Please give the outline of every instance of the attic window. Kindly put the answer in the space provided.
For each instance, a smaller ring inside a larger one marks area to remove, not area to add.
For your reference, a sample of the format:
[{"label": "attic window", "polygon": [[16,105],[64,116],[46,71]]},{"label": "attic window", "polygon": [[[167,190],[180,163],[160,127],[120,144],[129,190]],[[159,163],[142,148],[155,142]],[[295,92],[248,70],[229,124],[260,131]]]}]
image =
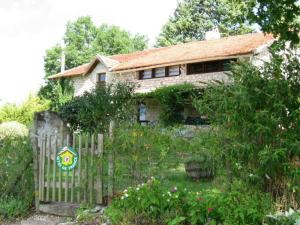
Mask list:
[{"label": "attic window", "polygon": [[106,73],[99,73],[98,76],[98,83],[102,84],[106,82]]},{"label": "attic window", "polygon": [[224,60],[221,60],[204,62],[198,63],[188,64],[187,67],[187,73],[188,75],[195,74],[207,73],[216,72],[228,71],[230,68],[230,66],[229,66],[231,62],[236,61],[236,59],[228,59]]}]

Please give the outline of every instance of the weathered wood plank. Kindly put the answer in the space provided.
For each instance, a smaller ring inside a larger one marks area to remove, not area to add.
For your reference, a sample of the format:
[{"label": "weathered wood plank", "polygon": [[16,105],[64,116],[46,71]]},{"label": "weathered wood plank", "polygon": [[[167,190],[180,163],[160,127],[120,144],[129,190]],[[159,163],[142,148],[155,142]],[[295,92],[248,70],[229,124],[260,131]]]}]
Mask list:
[{"label": "weathered wood plank", "polygon": [[[60,167],[59,172],[59,182],[58,197],[58,201],[61,202],[62,200],[62,170]],[[61,124],[60,130],[61,140],[59,148],[60,150],[64,145],[64,134],[63,121]]]},{"label": "weathered wood plank", "polygon": [[77,184],[78,189],[77,194],[77,201],[80,202],[81,200],[81,175],[82,159],[82,136],[80,133],[79,139],[79,143],[78,152],[79,156],[78,169],[77,179],[78,185]]},{"label": "weathered wood plank", "polygon": [[42,160],[41,165],[42,163],[41,167],[42,165],[41,171],[42,169],[41,174],[41,180],[42,184],[41,195],[42,196],[41,199],[43,202],[45,199],[45,165],[46,155],[47,139],[47,134],[45,134],[44,137],[44,139],[42,151]]},{"label": "weathered wood plank", "polygon": [[103,134],[98,134],[97,141],[97,146],[99,157],[98,171],[97,180],[97,203],[99,204],[103,204],[103,151],[104,153],[103,144]]},{"label": "weathered wood plank", "polygon": [[[69,171],[67,170],[64,175],[65,175],[65,185],[66,183],[65,190],[65,202],[68,202],[69,186]],[[71,135],[67,134],[67,146],[71,145],[70,144],[70,136]]]},{"label": "weathered wood plank", "polygon": [[[74,200],[74,195],[75,179],[75,168],[74,168],[71,173],[71,198],[70,200],[73,204]],[[72,137],[73,141],[72,146],[75,150],[76,148],[76,136],[74,132],[73,135],[73,139]]]},{"label": "weathered wood plank", "polygon": [[47,179],[46,195],[46,201],[48,202],[50,199],[50,168],[51,164],[50,166],[51,160],[51,144],[52,136],[49,134],[47,139],[48,143],[46,143],[46,152],[45,156],[47,159],[47,172],[46,170],[47,176],[46,174],[47,178],[46,181]]},{"label": "weathered wood plank", "polygon": [[[108,154],[108,203],[112,203],[111,202],[113,196],[114,188],[114,150],[112,149]],[[113,133],[114,125],[114,121],[111,121],[109,127],[109,138],[112,139],[113,139]]]},{"label": "weathered wood plank", "polygon": [[58,146],[58,140],[57,136],[55,136],[54,143],[54,147],[53,152],[54,156],[53,161],[53,172],[52,187],[53,187],[52,190],[52,201],[55,202],[56,200],[56,166],[57,168],[56,163],[57,148]]},{"label": "weathered wood plank", "polygon": [[44,134],[40,134],[39,139],[40,148],[39,151],[39,199],[42,200],[42,186],[43,188],[42,183],[42,161],[43,153],[42,155],[43,150],[44,140]]},{"label": "weathered wood plank", "polygon": [[91,140],[90,157],[90,171],[89,188],[89,200],[92,205],[93,202],[94,185],[94,161],[93,156],[94,158],[95,141],[95,136],[93,133],[91,136]]},{"label": "weathered wood plank", "polygon": [[86,134],[85,139],[85,145],[84,154],[85,158],[84,173],[85,178],[84,183],[84,202],[87,202],[87,196],[88,180],[88,156],[89,150],[88,152],[89,147],[88,142],[89,136],[90,135]]}]

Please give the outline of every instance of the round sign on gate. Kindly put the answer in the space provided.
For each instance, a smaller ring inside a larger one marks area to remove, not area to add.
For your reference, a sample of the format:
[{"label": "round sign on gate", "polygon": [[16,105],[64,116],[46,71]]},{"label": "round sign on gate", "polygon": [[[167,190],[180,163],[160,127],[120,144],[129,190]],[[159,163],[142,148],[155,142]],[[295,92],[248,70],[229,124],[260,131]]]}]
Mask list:
[{"label": "round sign on gate", "polygon": [[64,146],[66,147],[61,148],[59,152],[57,153],[56,158],[56,163],[58,167],[65,171],[69,171],[74,169],[76,167],[78,160],[78,154],[76,150],[69,146]]}]

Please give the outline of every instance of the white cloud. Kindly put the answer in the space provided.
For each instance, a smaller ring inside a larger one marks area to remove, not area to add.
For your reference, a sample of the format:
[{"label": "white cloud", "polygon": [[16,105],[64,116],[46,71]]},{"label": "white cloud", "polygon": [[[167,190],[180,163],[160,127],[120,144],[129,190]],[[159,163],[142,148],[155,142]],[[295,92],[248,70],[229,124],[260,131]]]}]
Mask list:
[{"label": "white cloud", "polygon": [[19,102],[25,99],[30,92],[36,92],[43,81],[44,74],[43,69],[43,57],[46,49],[59,42],[63,35],[67,21],[74,20],[80,16],[90,15],[96,24],[106,23],[117,25],[133,33],[139,33],[147,35],[153,44],[161,28],[173,12],[177,4],[177,0],[128,0],[124,1],[118,0],[0,0],[0,63],[1,67],[0,72],[0,104],[4,102]]}]

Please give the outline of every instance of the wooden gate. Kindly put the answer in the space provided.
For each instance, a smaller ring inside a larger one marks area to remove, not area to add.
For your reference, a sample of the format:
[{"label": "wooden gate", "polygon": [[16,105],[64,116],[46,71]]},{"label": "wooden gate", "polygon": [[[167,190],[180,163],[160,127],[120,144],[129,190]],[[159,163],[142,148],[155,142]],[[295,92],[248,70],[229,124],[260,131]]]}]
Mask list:
[{"label": "wooden gate", "polygon": [[[35,134],[33,139],[34,157],[34,165],[35,187],[36,206],[38,211],[41,202],[48,203],[52,202],[61,203],[86,203],[103,204],[103,198],[104,194],[103,187],[103,134],[83,134],[61,135],[44,133],[39,135]],[[78,152],[78,159],[76,167],[70,171],[65,171],[58,167],[56,161],[57,152],[65,146],[70,146]]]}]

